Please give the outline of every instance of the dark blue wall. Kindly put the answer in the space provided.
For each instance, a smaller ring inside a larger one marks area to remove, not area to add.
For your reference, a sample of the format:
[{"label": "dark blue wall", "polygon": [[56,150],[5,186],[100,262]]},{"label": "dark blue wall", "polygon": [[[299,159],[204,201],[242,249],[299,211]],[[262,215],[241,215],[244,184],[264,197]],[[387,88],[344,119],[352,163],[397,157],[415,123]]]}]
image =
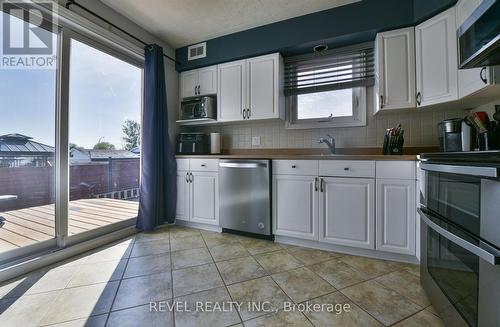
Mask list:
[{"label": "dark blue wall", "polygon": [[454,5],[458,0],[414,0],[414,20],[416,24],[417,24]]},{"label": "dark blue wall", "polygon": [[207,57],[189,62],[187,60],[187,47],[176,48],[177,70],[182,71],[239,59],[261,55],[274,52],[281,52],[284,56],[302,53],[311,52],[314,45],[321,44],[327,44],[331,48],[374,40],[376,32],[414,25],[416,17],[413,12],[417,12],[419,18],[426,17],[456,2],[451,0],[363,0],[363,1],[348,5],[306,15],[212,39],[207,41]]}]

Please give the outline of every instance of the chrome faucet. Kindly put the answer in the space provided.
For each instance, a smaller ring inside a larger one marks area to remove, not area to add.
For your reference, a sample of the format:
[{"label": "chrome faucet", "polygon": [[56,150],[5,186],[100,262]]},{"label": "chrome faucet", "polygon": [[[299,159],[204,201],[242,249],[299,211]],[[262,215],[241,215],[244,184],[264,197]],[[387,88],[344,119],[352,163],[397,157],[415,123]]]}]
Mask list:
[{"label": "chrome faucet", "polygon": [[329,138],[325,138],[321,137],[318,142],[319,143],[325,143],[328,147],[329,148],[331,153],[334,154],[336,153],[335,140],[331,135],[327,134],[327,137]]}]

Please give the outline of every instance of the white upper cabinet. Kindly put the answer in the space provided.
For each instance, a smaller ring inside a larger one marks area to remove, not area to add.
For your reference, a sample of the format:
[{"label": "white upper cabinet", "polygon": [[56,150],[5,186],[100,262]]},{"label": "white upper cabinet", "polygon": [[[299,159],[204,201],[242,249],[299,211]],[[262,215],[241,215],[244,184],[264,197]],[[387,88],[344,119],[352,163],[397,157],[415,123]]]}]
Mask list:
[{"label": "white upper cabinet", "polygon": [[211,66],[199,69],[198,70],[198,95],[202,95],[217,94],[217,66]]},{"label": "white upper cabinet", "polygon": [[277,53],[271,55],[263,56],[247,60],[248,78],[248,95],[247,99],[248,119],[262,119],[279,118],[279,75],[280,55]]},{"label": "white upper cabinet", "polygon": [[480,68],[462,69],[458,70],[458,77],[459,97],[462,98],[473,94],[486,89],[498,83],[497,81],[499,72],[499,67],[484,67]]},{"label": "white upper cabinet", "polygon": [[195,96],[197,92],[198,78],[198,74],[196,70],[192,70],[194,71],[190,71],[182,72],[180,75],[181,97],[184,98],[191,97]]},{"label": "white upper cabinet", "polygon": [[187,98],[196,96],[200,96],[213,94],[217,94],[217,66],[212,66],[208,67],[182,72],[180,76],[181,98]]},{"label": "white upper cabinet", "polygon": [[426,106],[456,100],[458,99],[458,85],[457,80],[458,69],[457,46],[455,11],[455,6],[439,14],[415,27],[416,63],[416,81],[417,89],[416,98],[417,106]]},{"label": "white upper cabinet", "polygon": [[[499,67],[481,67],[483,68],[459,69],[458,72],[458,84],[459,98],[463,98],[470,95],[487,88],[497,83],[496,79],[499,72]],[[468,17],[478,8],[481,3],[481,0],[460,0],[456,6],[456,15],[457,19],[456,24],[456,29],[458,30]]]},{"label": "white upper cabinet", "polygon": [[415,107],[415,40],[413,27],[409,27],[377,34],[375,46],[375,60],[376,80],[374,92],[375,96],[375,113],[382,110],[389,110]]},{"label": "white upper cabinet", "polygon": [[243,110],[246,103],[246,61],[244,60],[218,65],[218,97],[217,101],[218,115],[218,121],[237,121],[242,119]]},{"label": "white upper cabinet", "polygon": [[375,181],[373,179],[351,178],[336,178],[327,177],[321,178],[320,187],[320,208],[319,212],[320,222],[320,228],[319,241],[340,245],[371,249],[375,249],[374,228],[375,223],[374,218],[374,203],[375,199],[374,188]]},{"label": "white upper cabinet", "polygon": [[283,101],[280,101],[282,91],[280,85],[280,78],[282,59],[279,53],[218,65],[218,73],[218,107],[219,121],[256,120],[261,119],[284,118],[284,112]]}]

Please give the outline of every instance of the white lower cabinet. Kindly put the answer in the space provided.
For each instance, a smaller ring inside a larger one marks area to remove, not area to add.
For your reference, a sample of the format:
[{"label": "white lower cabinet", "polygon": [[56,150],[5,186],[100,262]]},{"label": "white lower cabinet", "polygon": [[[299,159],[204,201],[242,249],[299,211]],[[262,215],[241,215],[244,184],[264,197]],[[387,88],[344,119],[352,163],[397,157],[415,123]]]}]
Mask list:
[{"label": "white lower cabinet", "polygon": [[187,221],[189,220],[189,208],[190,204],[189,197],[189,173],[186,171],[177,171],[177,196],[176,215],[176,219]]},{"label": "white lower cabinet", "polygon": [[[180,220],[213,225],[219,225],[219,194],[218,171],[203,171],[179,170],[177,173],[177,196],[176,219]],[[185,169],[197,169],[199,159],[182,160],[178,160],[178,167]],[[210,159],[204,161],[201,166],[210,170],[214,167],[218,167],[218,160]]]},{"label": "white lower cabinet", "polygon": [[273,175],[273,218],[274,234],[284,236],[294,237],[311,240],[318,240],[318,194],[317,190],[318,184],[318,177],[312,176],[278,175]]},{"label": "white lower cabinet", "polygon": [[219,223],[219,202],[218,173],[210,172],[192,172],[190,191],[190,221],[200,223],[218,225]]},{"label": "white lower cabinet", "polygon": [[323,242],[369,249],[374,249],[374,198],[375,200],[374,187],[375,183],[373,179],[359,178],[338,178],[322,177],[320,188],[320,208],[319,212],[320,220],[320,235],[319,240]]},{"label": "white lower cabinet", "polygon": [[408,180],[388,179],[377,179],[376,184],[376,192],[377,196],[376,205],[376,249],[389,252],[405,254],[415,255],[415,236],[416,232],[415,228],[416,224],[415,222],[416,210],[415,179]]},{"label": "white lower cabinet", "polygon": [[414,161],[382,160],[384,161],[332,160],[315,161],[311,160],[274,160],[273,165],[273,229],[274,235],[314,241],[335,245],[352,247],[391,253],[415,256],[416,238],[416,166]]}]

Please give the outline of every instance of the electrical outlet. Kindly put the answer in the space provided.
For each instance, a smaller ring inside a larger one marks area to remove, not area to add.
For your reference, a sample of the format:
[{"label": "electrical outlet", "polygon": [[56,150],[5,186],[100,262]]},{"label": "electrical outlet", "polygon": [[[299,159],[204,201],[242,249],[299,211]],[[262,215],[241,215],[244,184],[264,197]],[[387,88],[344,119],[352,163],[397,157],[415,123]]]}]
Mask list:
[{"label": "electrical outlet", "polygon": [[252,146],[260,146],[261,144],[261,137],[259,136],[255,136],[253,137],[252,138]]}]

